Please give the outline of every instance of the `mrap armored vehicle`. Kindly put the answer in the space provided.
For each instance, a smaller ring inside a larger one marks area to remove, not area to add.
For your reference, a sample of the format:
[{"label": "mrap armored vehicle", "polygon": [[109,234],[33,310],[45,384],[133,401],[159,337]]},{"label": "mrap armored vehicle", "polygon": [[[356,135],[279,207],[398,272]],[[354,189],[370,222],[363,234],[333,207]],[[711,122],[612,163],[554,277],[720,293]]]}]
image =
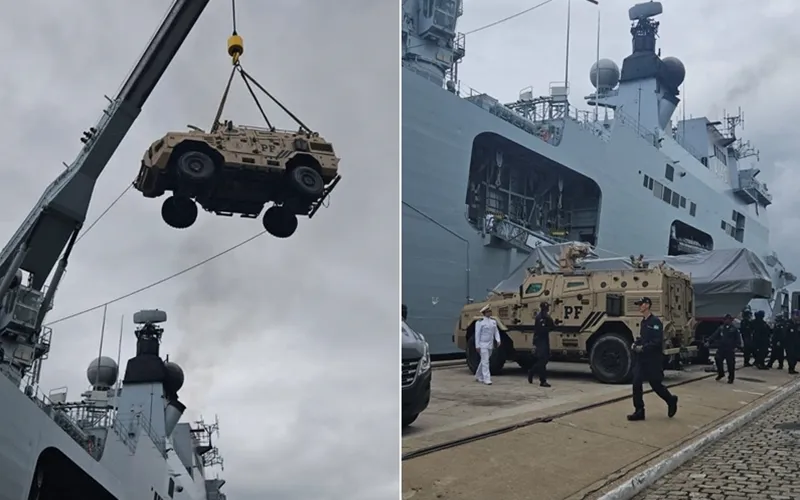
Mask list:
[{"label": "mrap armored vehicle", "polygon": [[332,145],[317,134],[301,130],[296,132],[247,126],[235,126],[227,120],[207,133],[196,127],[187,132],[170,132],[152,144],[145,153],[134,186],[147,198],[156,198],[168,191],[172,193],[162,204],[162,219],[173,228],[189,228],[197,219],[199,205],[205,210],[220,215],[238,214],[243,217],[256,218],[267,202],[275,203],[263,214],[263,227],[274,236],[287,239],[298,227],[298,215],[312,217],[339,180],[337,159]]},{"label": "mrap armored vehicle", "polygon": [[499,373],[507,361],[516,361],[520,366],[529,367],[533,361],[532,346],[534,321],[542,302],[547,302],[556,327],[550,331],[551,361],[588,362],[595,377],[605,383],[621,383],[629,380],[632,372],[632,343],[638,337],[642,317],[635,302],[645,296],[652,300],[651,311],[663,321],[665,336],[664,350],[666,363],[671,364],[687,360],[696,347],[692,346],[694,319],[694,292],[688,275],[663,264],[650,268],[640,263],[624,270],[583,270],[577,260],[588,253],[588,247],[572,245],[564,247],[557,272],[544,272],[542,268],[529,268],[527,276],[516,292],[492,294],[485,302],[467,304],[462,310],[455,334],[457,346],[466,351],[468,367],[474,374],[480,361],[474,343],[475,322],[480,318],[480,309],[489,303],[500,330],[501,346],[493,351],[490,363],[491,373]]}]

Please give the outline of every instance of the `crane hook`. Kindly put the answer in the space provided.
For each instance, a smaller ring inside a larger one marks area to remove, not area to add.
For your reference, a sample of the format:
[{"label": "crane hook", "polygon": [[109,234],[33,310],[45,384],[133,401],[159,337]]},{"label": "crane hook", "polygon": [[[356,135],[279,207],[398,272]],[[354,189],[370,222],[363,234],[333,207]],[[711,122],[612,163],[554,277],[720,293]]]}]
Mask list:
[{"label": "crane hook", "polygon": [[239,57],[243,54],[244,50],[244,45],[243,38],[237,34],[233,34],[228,38],[227,49],[228,54],[232,57],[232,64],[235,66],[239,64]]}]

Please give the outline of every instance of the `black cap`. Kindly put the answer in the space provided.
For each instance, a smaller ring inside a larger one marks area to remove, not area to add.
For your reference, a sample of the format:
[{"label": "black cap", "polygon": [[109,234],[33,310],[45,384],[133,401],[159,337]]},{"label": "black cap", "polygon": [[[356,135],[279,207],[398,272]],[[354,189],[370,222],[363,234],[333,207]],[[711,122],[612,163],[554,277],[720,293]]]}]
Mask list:
[{"label": "black cap", "polygon": [[540,309],[549,309],[549,303],[547,302],[544,302],[540,303]]},{"label": "black cap", "polygon": [[650,298],[648,297],[642,297],[641,299],[634,302],[635,305],[647,304],[649,306],[653,305],[652,304],[652,302]]}]

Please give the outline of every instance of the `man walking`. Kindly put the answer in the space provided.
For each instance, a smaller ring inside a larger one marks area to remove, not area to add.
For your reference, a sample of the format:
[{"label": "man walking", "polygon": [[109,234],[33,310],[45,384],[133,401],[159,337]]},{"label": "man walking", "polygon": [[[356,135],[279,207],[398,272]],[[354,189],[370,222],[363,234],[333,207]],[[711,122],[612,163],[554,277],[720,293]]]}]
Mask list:
[{"label": "man walking", "polygon": [[547,380],[547,374],[546,367],[549,360],[550,352],[550,343],[549,338],[550,330],[554,327],[554,323],[549,314],[549,304],[543,301],[540,305],[540,310],[535,318],[533,342],[533,355],[535,358],[535,362],[528,371],[528,382],[532,384],[533,380],[534,374],[538,374],[541,387],[551,387]]},{"label": "man walking", "polygon": [[800,353],[800,310],[793,310],[792,317],[785,330],[785,347],[789,374],[798,374],[796,367]]},{"label": "man walking", "polygon": [[715,358],[717,373],[716,381],[721,380],[725,375],[723,361],[727,367],[728,375],[728,383],[733,384],[735,376],[735,350],[742,346],[742,342],[739,331],[733,324],[733,319],[730,314],[726,314],[724,318],[724,322],[712,335],[708,340],[708,344],[717,343],[717,350]]},{"label": "man walking", "polygon": [[645,407],[643,397],[643,382],[647,381],[652,389],[668,405],[668,417],[672,418],[677,412],[678,397],[671,394],[663,384],[663,345],[664,341],[663,324],[650,310],[652,303],[651,298],[644,297],[634,303],[638,306],[643,317],[640,327],[639,337],[634,341],[633,346],[634,357],[633,362],[633,402],[635,411],[626,417],[630,421],[639,421],[645,419]]},{"label": "man walking", "polygon": [[752,323],[752,312],[748,305],[742,312],[741,317],[740,328],[743,344],[743,349],[744,367],[751,367],[751,360],[754,358]]},{"label": "man walking", "polygon": [[499,347],[501,343],[499,332],[496,321],[491,316],[491,308],[488,304],[479,310],[484,315],[482,319],[476,322],[475,327],[475,346],[480,356],[480,363],[476,371],[476,380],[487,385],[491,385],[490,359],[494,346],[494,342]]}]

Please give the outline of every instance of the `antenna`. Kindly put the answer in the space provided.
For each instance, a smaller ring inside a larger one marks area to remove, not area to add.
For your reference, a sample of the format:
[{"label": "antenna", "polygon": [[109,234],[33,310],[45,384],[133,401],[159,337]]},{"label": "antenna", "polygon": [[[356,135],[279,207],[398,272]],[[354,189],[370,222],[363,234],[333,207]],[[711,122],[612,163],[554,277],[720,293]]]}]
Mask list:
[{"label": "antenna", "polygon": [[568,96],[569,93],[569,64],[570,42],[571,14],[571,0],[567,0],[567,12],[566,35],[565,64],[565,85]]},{"label": "antenna", "polygon": [[[117,366],[120,367],[121,359],[121,354],[123,338],[124,326],[124,315],[122,315],[120,325],[118,345],[117,362]],[[114,392],[114,397],[118,396],[122,377],[118,377],[116,385],[116,388]]]},{"label": "antenna", "polygon": [[97,387],[99,383],[101,369],[101,361],[103,348],[104,334],[106,324],[107,310],[107,303],[103,308],[103,318],[102,323],[100,340],[98,356],[98,367],[94,385]]}]

